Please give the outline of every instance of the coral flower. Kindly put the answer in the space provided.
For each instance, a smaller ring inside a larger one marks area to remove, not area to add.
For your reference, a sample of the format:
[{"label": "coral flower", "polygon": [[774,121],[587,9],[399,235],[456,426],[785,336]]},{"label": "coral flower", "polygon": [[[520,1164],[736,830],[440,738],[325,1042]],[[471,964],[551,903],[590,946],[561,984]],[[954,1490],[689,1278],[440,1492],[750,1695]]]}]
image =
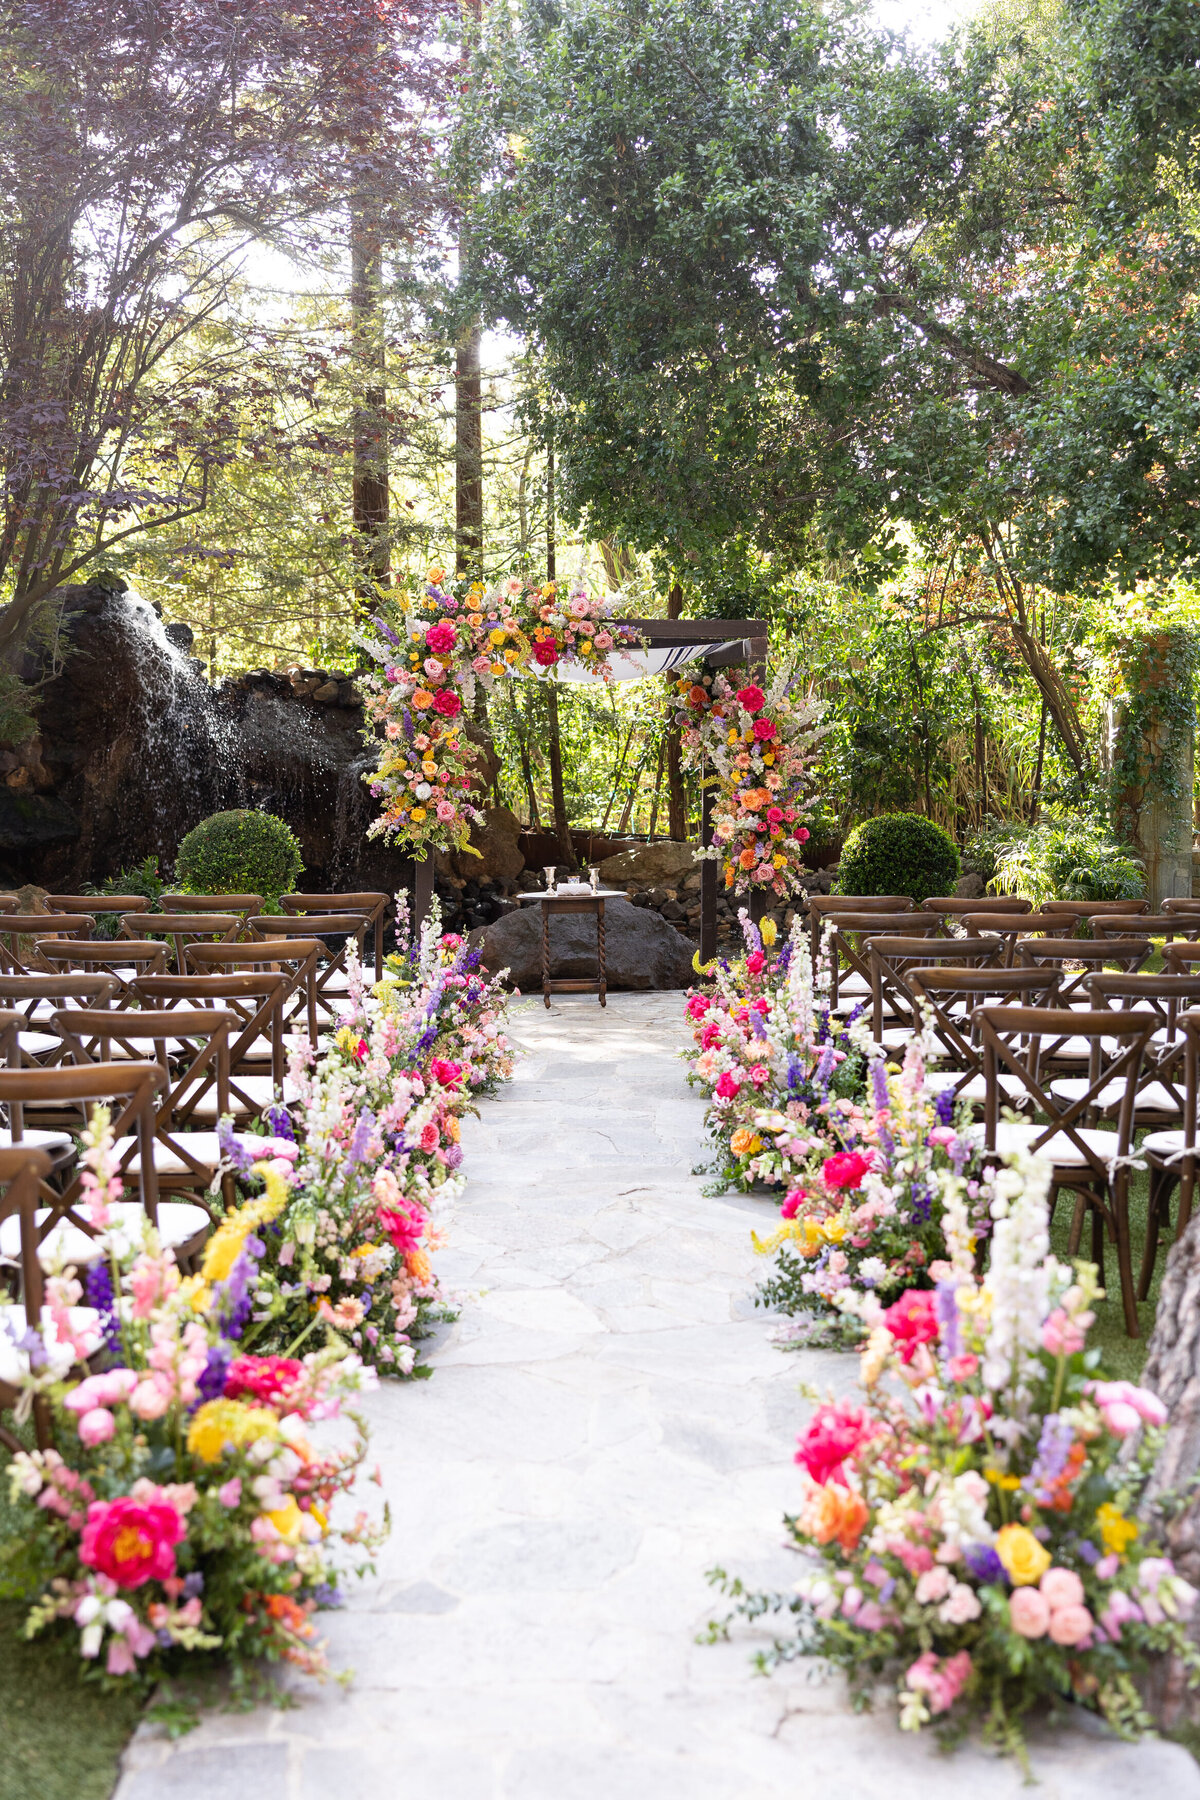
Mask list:
[{"label": "coral flower", "polygon": [[186,1535],[186,1524],[174,1506],[162,1501],[136,1501],[126,1495],[110,1502],[94,1502],[89,1506],[80,1549],[81,1561],[124,1588],[135,1588],[152,1579],[167,1580],[175,1574],[175,1547]]},{"label": "coral flower", "polygon": [[857,1490],[827,1483],[812,1489],[807,1497],[801,1516],[802,1529],[817,1543],[826,1544],[836,1541],[847,1555],[855,1549],[869,1521],[869,1510],[861,1494]]}]

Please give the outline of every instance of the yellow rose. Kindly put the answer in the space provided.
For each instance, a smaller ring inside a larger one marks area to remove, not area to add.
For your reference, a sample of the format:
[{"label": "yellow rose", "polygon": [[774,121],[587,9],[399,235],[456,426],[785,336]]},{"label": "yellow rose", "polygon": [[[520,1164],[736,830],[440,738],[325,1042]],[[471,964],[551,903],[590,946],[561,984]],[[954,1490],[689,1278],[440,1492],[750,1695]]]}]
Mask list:
[{"label": "yellow rose", "polygon": [[580,651],[582,655],[586,656],[592,653],[593,645],[591,640],[584,640],[580,646]]},{"label": "yellow rose", "polygon": [[826,1241],[832,1244],[840,1243],[846,1236],[847,1226],[844,1220],[839,1216],[834,1216],[823,1221],[821,1228]]},{"label": "yellow rose", "polygon": [[263,1407],[251,1407],[240,1401],[223,1399],[203,1403],[193,1415],[188,1429],[187,1448],[207,1464],[217,1462],[227,1447],[241,1447],[265,1436],[274,1437],[278,1436],[278,1422],[274,1413]]},{"label": "yellow rose", "polygon": [[769,766],[773,765],[775,761],[775,756],[773,752],[768,751],[763,753],[763,763]]},{"label": "yellow rose", "polygon": [[427,758],[422,761],[422,772],[428,777],[435,777],[438,771],[438,766],[436,762]]},{"label": "yellow rose", "polygon": [[499,645],[503,643],[506,636],[506,631],[501,628],[494,628],[489,635],[489,641],[494,645]]},{"label": "yellow rose", "polygon": [[1017,1524],[1003,1526],[997,1534],[994,1548],[1013,1586],[1031,1586],[1037,1584],[1052,1562],[1050,1554],[1025,1526]]},{"label": "yellow rose", "polygon": [[1139,1535],[1139,1526],[1125,1517],[1119,1508],[1111,1502],[1106,1502],[1097,1509],[1096,1518],[1105,1551],[1122,1557]]},{"label": "yellow rose", "polygon": [[411,814],[411,817],[414,823],[422,823],[426,815],[426,810],[422,807],[414,807]]}]

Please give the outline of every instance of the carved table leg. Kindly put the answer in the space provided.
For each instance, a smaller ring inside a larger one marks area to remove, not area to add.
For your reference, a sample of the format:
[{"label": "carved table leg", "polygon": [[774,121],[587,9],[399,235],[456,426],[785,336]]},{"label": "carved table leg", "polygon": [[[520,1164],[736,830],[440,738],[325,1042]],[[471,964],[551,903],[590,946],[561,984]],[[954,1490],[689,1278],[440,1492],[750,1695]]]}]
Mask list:
[{"label": "carved table leg", "polygon": [[597,949],[599,1002],[602,1007],[606,1007],[605,914],[605,901],[601,898],[597,904]]},{"label": "carved table leg", "polygon": [[544,1004],[548,1010],[551,1005],[550,972],[550,909],[543,903],[542,910],[543,925],[542,940],[542,969]]}]

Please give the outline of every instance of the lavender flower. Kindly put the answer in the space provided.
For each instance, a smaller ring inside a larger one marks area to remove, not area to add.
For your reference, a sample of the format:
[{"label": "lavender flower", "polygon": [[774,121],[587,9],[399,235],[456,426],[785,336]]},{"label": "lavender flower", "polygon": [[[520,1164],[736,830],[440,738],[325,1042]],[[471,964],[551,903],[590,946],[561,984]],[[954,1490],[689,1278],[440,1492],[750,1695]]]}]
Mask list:
[{"label": "lavender flower", "polygon": [[926,1184],[914,1187],[911,1203],[911,1214],[914,1221],[920,1223],[927,1222],[931,1216],[933,1195],[931,1190]]},{"label": "lavender flower", "polygon": [[753,1033],[761,1040],[767,1040],[769,1035],[761,1014],[756,1010],[752,1010],[750,1017]]},{"label": "lavender flower", "polygon": [[956,1290],[956,1285],[952,1280],[937,1283],[934,1298],[934,1307],[941,1331],[942,1342],[948,1357],[956,1357],[961,1349],[959,1330],[960,1324]]},{"label": "lavender flower", "polygon": [[365,1108],[358,1120],[348,1149],[345,1166],[345,1173],[347,1177],[364,1158],[375,1124],[375,1115]]},{"label": "lavender flower", "polygon": [[372,622],[386,642],[398,647],[402,641],[393,628],[377,615],[372,615]]},{"label": "lavender flower", "polygon": [[197,1380],[198,1401],[208,1401],[219,1397],[223,1394],[227,1370],[232,1357],[232,1349],[228,1343],[220,1343],[210,1347],[207,1353],[206,1363]]}]

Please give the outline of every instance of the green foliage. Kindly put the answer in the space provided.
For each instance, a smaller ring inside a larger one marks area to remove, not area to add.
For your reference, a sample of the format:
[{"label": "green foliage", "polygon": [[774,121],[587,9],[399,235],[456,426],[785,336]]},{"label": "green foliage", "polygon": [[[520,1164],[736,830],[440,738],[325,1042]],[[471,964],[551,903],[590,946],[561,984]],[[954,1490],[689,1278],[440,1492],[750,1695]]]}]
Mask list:
[{"label": "green foliage", "polygon": [[35,697],[9,666],[0,663],[0,746],[14,746],[25,742],[36,730],[34,711]]},{"label": "green foliage", "polygon": [[257,893],[272,900],[291,890],[303,867],[299,842],[285,822],[268,813],[251,810],[236,810],[215,814],[191,830],[180,843],[176,864],[176,879],[182,891],[194,893]]},{"label": "green foliage", "polygon": [[1145,890],[1144,873],[1140,861],[1129,847],[1113,841],[1101,825],[1079,818],[1047,821],[1031,826],[1000,827],[973,840],[968,852],[972,865],[979,868],[990,852],[992,872],[987,878],[993,891],[1016,894],[1029,900],[1036,907],[1051,899],[1106,901],[1143,898]]},{"label": "green foliage", "polygon": [[1195,680],[1200,664],[1200,634],[1193,625],[1174,623],[1169,617],[1152,614],[1126,619],[1100,636],[1108,692],[1116,702],[1117,727],[1112,750],[1111,787],[1114,826],[1122,836],[1137,837],[1141,807],[1151,800],[1178,800],[1183,794],[1183,776],[1190,768],[1190,751],[1196,723]]},{"label": "green foliage", "polygon": [[852,831],[843,849],[839,867],[838,891],[845,894],[907,894],[918,904],[933,895],[948,894],[960,872],[960,858],[952,838],[939,825],[916,813],[896,813],[867,820]]},{"label": "green foliage", "polygon": [[[94,895],[100,898],[110,895],[141,895],[149,901],[152,909],[157,910],[165,885],[158,868],[157,856],[151,855],[132,868],[122,870],[98,885],[85,884],[81,891],[86,895]],[[104,938],[116,938],[120,928],[120,914],[97,911],[97,936]]]}]

